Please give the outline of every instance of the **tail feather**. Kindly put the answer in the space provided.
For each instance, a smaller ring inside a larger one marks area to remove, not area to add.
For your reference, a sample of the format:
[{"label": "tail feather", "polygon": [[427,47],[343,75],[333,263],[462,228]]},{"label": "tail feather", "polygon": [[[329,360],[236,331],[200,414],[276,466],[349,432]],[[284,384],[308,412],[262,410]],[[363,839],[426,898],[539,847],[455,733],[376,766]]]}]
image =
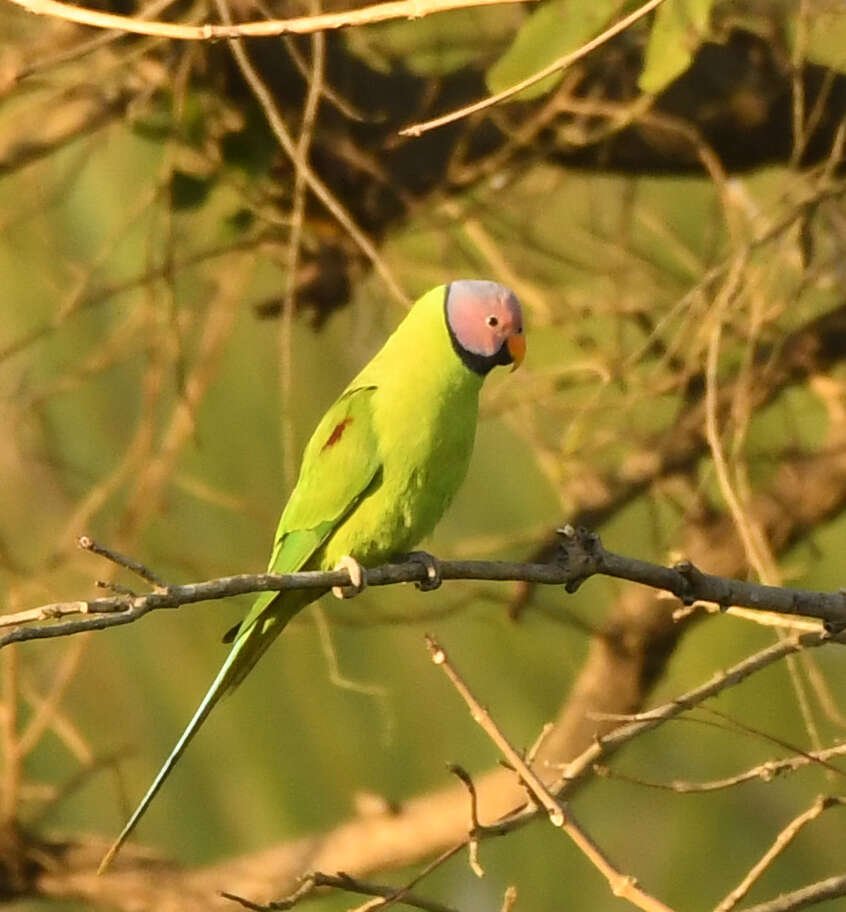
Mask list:
[{"label": "tail feather", "polygon": [[[265,593],[256,603],[249,616],[256,619],[247,628],[240,630],[233,646],[211,686],[147,791],[100,863],[98,874],[106,870],[125,841],[131,834],[191,741],[219,700],[241,682],[288,622],[307,602],[296,593],[286,594],[284,598],[278,593]],[[266,605],[260,604],[266,598]]]}]

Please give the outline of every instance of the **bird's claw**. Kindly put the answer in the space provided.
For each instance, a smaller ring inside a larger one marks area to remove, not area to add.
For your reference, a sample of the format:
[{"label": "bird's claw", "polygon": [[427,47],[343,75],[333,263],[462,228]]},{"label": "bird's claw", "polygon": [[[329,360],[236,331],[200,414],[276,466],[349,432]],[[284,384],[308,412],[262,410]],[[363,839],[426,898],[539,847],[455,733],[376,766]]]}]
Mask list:
[{"label": "bird's claw", "polygon": [[344,586],[340,585],[332,587],[332,592],[335,597],[341,599],[351,598],[361,593],[367,586],[366,574],[364,568],[353,556],[347,555],[340,559],[333,569],[338,571],[343,569],[348,572],[350,579],[350,586]]},{"label": "bird's claw", "polygon": [[415,586],[422,591],[431,591],[440,587],[442,580],[439,561],[435,556],[428,552],[424,551],[415,551],[406,555],[406,560],[422,564],[426,570],[427,578],[415,582]]}]

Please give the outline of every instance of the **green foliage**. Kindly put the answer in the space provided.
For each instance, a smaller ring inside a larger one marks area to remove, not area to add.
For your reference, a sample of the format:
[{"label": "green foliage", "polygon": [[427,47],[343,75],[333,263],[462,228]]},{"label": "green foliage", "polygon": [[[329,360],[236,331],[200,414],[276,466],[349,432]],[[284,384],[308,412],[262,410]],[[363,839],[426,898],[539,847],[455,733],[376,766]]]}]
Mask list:
[{"label": "green foliage", "polygon": [[[846,8],[841,4],[832,4],[827,6],[823,4],[818,10],[816,6],[811,7],[812,11],[807,18],[806,26],[807,30],[806,42],[803,49],[805,59],[840,72],[846,72]],[[798,28],[794,21],[790,30],[792,40],[796,41]]]},{"label": "green foliage", "polygon": [[228,165],[239,169],[250,177],[257,179],[267,174],[276,152],[275,144],[270,141],[266,124],[256,110],[252,109],[244,115],[244,123],[237,128],[225,133],[221,138],[220,149],[222,160]]},{"label": "green foliage", "polygon": [[[493,93],[500,92],[525,79],[567,54],[575,50],[602,30],[620,8],[621,0],[551,0],[533,11],[521,27],[509,48],[486,73],[488,89]],[[523,100],[538,97],[550,91],[561,79],[561,74],[554,74],[526,89],[516,97]]]},{"label": "green foliage", "polygon": [[641,90],[648,93],[659,93],[688,69],[700,44],[707,37],[709,20],[714,0],[666,0],[655,13],[646,48],[643,69],[637,83]]},{"label": "green foliage", "polygon": [[170,194],[171,202],[175,210],[195,209],[204,204],[215,183],[214,178],[203,178],[176,169],[172,174],[170,182]]},{"label": "green foliage", "polygon": [[348,48],[375,70],[387,73],[400,62],[413,73],[423,76],[444,76],[472,62],[483,62],[501,51],[511,35],[520,15],[514,5],[478,9],[457,10],[416,20],[386,22],[363,29],[349,29],[343,35]]}]

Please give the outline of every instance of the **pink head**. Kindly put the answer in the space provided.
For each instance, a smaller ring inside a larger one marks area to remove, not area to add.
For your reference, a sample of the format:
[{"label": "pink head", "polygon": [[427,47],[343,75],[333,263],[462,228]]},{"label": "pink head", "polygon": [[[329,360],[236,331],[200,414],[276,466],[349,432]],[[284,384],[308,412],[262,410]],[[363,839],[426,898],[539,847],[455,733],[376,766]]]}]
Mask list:
[{"label": "pink head", "polygon": [[495,282],[479,280],[458,280],[447,286],[445,305],[446,322],[454,349],[467,367],[478,374],[485,375],[495,366],[513,364],[515,370],[522,361],[526,350],[521,306],[515,294],[509,289]]}]

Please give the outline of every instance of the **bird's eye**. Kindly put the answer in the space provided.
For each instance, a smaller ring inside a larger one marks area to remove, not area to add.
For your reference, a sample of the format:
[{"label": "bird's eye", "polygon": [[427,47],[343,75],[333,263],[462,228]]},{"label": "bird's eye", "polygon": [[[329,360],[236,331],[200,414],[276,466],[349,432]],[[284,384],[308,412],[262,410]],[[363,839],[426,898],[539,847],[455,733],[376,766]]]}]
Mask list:
[{"label": "bird's eye", "polygon": [[494,315],[491,315],[486,318],[486,324],[490,327],[496,327],[499,322],[498,318]]}]

